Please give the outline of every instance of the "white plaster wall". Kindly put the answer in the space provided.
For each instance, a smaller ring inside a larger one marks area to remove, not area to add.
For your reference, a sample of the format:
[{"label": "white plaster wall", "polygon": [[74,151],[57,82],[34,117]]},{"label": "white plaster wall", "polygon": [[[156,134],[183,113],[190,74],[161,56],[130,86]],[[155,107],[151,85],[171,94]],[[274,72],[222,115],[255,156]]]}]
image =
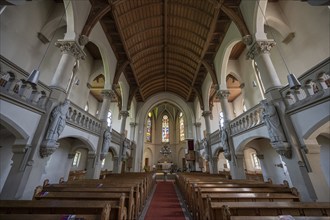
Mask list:
[{"label": "white plaster wall", "polygon": [[217,164],[218,168],[218,171],[225,171],[223,170],[229,171],[230,169],[228,166],[226,169],[224,164],[228,165],[227,164],[227,161],[224,156],[224,153],[220,153],[218,156],[218,160]]},{"label": "white plaster wall", "polygon": [[91,41],[96,45],[97,45],[100,51],[103,63],[104,68],[105,82],[105,89],[112,89],[112,83],[114,75],[115,75],[117,60],[115,55],[104,32],[102,27],[99,22],[94,26],[94,27],[90,34],[89,39]]},{"label": "white plaster wall", "polygon": [[66,125],[62,133],[59,138],[60,139],[62,139],[66,137],[74,137],[83,141],[87,146],[87,143],[92,150],[93,148],[93,151],[96,151],[99,138],[99,136],[86,132],[85,132],[82,130]]},{"label": "white plaster wall", "polygon": [[329,113],[330,101],[328,101],[313,107],[303,110],[305,111],[298,112],[295,114],[291,115],[291,119],[298,136],[306,138],[308,138],[312,131],[315,131],[318,127],[323,125],[319,123],[326,120],[328,120],[330,112]]},{"label": "white plaster wall", "polygon": [[220,102],[214,102],[213,105],[212,114],[213,118],[214,119],[210,120],[211,133],[212,133],[219,129],[219,115],[221,111],[222,111]]},{"label": "white plaster wall", "polygon": [[28,144],[30,144],[34,135],[41,116],[39,114],[23,108],[8,102],[1,99],[0,100],[0,107],[1,117],[2,115],[15,122],[19,122],[20,128],[30,137],[27,143]]},{"label": "white plaster wall", "polygon": [[254,88],[252,83],[254,80],[257,84],[258,82],[256,76],[255,71],[252,64],[252,60],[247,60],[246,57],[247,50],[245,50],[239,58],[239,63],[241,71],[242,82],[246,83],[244,89],[243,87],[244,98],[244,102],[247,108],[248,109],[249,109],[253,107],[259,103],[262,99],[261,90],[259,86]]},{"label": "white plaster wall", "polygon": [[110,110],[112,113],[112,129],[117,130],[115,131],[120,132],[121,124],[121,119],[118,118],[120,117],[119,112],[118,103],[116,102],[112,102],[110,105]]},{"label": "white plaster wall", "polygon": [[[232,22],[220,47],[218,51],[214,60],[214,62],[217,78],[220,85],[220,89],[226,89],[225,76],[226,78],[227,69],[226,71],[227,65],[227,61],[229,57],[230,51],[227,51],[228,47],[235,42],[241,40],[241,36],[239,30],[238,30],[236,25]],[[223,59],[226,58],[226,60]]]},{"label": "white plaster wall", "polygon": [[94,116],[96,116],[96,113],[98,109],[99,103],[97,100],[98,99],[95,99],[93,95],[90,94],[92,93],[89,93],[88,98],[88,103],[89,107],[88,112]]},{"label": "white plaster wall", "polygon": [[310,6],[307,2],[295,1],[279,1],[280,6],[293,32],[295,32],[295,38],[287,45],[283,44],[281,39],[275,39],[277,42],[279,48],[283,50],[283,54],[290,71],[298,76],[317,64],[321,61],[329,57],[330,51],[330,43],[329,39],[330,35],[329,29],[330,25],[330,9],[326,6]]},{"label": "white plaster wall", "polygon": [[40,180],[43,181],[46,179],[49,179],[50,183],[58,183],[59,179],[63,176],[66,180],[67,179],[69,170],[70,170],[71,166],[70,161],[72,161],[72,159],[69,160],[68,155],[69,154],[71,149],[71,145],[66,141],[68,140],[61,140],[60,143],[60,147],[51,155],[49,160],[48,161],[43,174]]},{"label": "white plaster wall", "polygon": [[13,6],[7,6],[0,18],[0,50],[1,54],[28,72],[30,72],[35,68],[37,68],[49,44],[45,45],[37,38],[37,33],[40,31],[47,21],[49,15],[55,4],[53,1],[39,1],[38,3]]},{"label": "white plaster wall", "polygon": [[113,171],[113,166],[114,162],[113,159],[113,155],[110,153],[108,153],[105,158],[104,168],[103,166],[102,170],[106,170],[107,169],[109,171]]},{"label": "white plaster wall", "polygon": [[0,150],[0,192],[1,192],[5,182],[7,178],[11,168],[13,152],[12,154],[12,145],[14,144],[15,138],[13,135],[11,135],[4,137],[1,134],[0,139],[1,139]]},{"label": "white plaster wall", "polygon": [[[85,60],[80,60],[79,63],[79,68],[77,73],[76,74],[75,79],[79,79],[79,85],[75,85],[75,83],[72,84],[72,88],[68,97],[74,103],[81,108],[84,109],[88,99],[90,91],[87,85],[93,64],[94,61],[91,55],[85,49],[86,56]],[[92,102],[88,105],[91,107]]]}]

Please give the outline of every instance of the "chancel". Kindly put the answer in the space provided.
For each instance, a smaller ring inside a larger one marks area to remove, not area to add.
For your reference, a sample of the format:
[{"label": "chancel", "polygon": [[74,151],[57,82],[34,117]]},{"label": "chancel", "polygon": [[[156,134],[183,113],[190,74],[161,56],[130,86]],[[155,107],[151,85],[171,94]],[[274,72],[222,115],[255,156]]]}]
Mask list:
[{"label": "chancel", "polygon": [[74,0],[0,0],[0,219],[192,219],[301,219],[330,219],[330,17],[330,0]]}]

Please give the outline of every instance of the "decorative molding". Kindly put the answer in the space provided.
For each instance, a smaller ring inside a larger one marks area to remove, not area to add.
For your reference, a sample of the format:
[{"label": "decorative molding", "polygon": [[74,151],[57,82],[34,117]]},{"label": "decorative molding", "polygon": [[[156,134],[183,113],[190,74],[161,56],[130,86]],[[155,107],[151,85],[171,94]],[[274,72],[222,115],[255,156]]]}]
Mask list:
[{"label": "decorative molding", "polygon": [[114,91],[110,89],[105,89],[101,91],[101,96],[102,94],[103,98],[110,98],[114,95]]},{"label": "decorative molding", "polygon": [[129,116],[129,112],[127,111],[120,111],[120,116],[125,117],[123,118],[127,118]]},{"label": "decorative molding", "polygon": [[60,40],[58,40],[55,44],[56,47],[60,48],[61,52],[64,53],[69,53],[73,55],[77,60],[83,59],[84,60],[86,56],[85,52],[83,50],[76,41]]},{"label": "decorative molding", "polygon": [[229,90],[218,90],[217,93],[217,97],[220,99],[227,99],[228,98],[230,94]]},{"label": "decorative molding", "polygon": [[247,54],[247,58],[249,59],[253,59],[257,56],[261,54],[270,53],[271,49],[276,45],[276,42],[275,41],[270,39],[271,40],[256,41],[250,48]]}]

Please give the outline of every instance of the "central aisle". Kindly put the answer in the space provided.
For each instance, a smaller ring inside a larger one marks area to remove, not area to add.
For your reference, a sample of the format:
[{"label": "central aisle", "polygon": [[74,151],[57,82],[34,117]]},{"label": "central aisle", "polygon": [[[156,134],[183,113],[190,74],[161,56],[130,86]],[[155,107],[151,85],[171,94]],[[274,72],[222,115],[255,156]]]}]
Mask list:
[{"label": "central aisle", "polygon": [[174,185],[175,184],[171,181],[167,182],[157,182],[156,189],[155,191],[147,212],[146,217],[145,215],[145,220],[155,220],[153,219],[162,220],[185,220],[185,217],[181,206],[179,202],[179,200],[175,191]]}]

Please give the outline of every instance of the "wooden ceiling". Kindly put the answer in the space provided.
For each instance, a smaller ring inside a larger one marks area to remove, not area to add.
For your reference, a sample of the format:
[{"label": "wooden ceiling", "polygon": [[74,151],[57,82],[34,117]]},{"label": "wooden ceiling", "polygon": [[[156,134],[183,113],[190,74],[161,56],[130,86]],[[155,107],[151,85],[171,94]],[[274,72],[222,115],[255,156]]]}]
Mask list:
[{"label": "wooden ceiling", "polygon": [[[217,84],[213,62],[216,53],[232,21],[238,25],[242,35],[247,31],[239,8],[240,0],[90,0],[92,9],[82,33],[88,36],[95,22],[100,22],[115,53],[118,60],[117,70],[113,84],[117,84],[121,73],[123,72],[130,86],[130,93],[129,102],[134,96],[138,102],[144,101],[154,94],[161,92],[171,92],[177,94],[187,101],[194,101],[195,97],[201,98],[201,88],[207,73],[211,74],[213,84]],[[244,49],[244,44],[235,48],[231,58],[236,60]]]}]

